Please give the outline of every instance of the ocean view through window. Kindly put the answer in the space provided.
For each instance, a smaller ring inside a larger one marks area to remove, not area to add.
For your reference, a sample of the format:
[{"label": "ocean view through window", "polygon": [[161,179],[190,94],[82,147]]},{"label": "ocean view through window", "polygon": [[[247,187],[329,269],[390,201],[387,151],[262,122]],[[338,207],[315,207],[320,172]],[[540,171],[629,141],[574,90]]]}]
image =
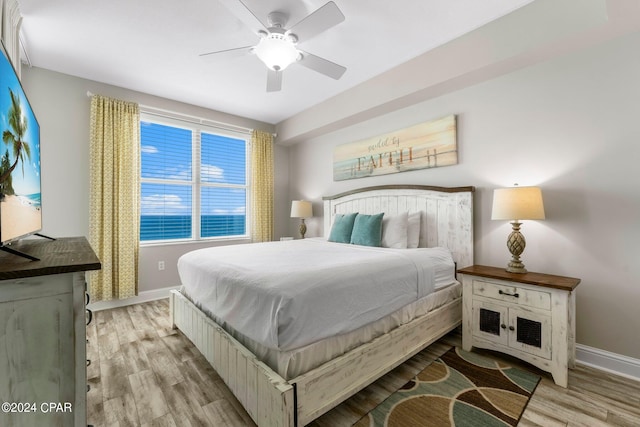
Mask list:
[{"label": "ocean view through window", "polygon": [[247,217],[247,157],[248,135],[221,132],[214,128],[188,122],[182,123],[173,119],[158,121],[143,115],[141,119],[141,198],[140,243],[156,243],[220,238],[243,237],[248,236]]}]

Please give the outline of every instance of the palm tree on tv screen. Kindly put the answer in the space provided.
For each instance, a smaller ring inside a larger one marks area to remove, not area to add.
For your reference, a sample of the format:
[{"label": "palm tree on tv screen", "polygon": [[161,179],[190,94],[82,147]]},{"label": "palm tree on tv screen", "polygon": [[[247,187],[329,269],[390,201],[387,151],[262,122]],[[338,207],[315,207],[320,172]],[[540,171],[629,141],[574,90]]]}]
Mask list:
[{"label": "palm tree on tv screen", "polygon": [[22,111],[19,97],[9,88],[11,103],[8,113],[8,123],[11,130],[7,129],[2,132],[2,139],[5,144],[11,147],[15,157],[15,161],[8,170],[3,171],[0,177],[0,183],[6,180],[17,166],[18,162],[22,160],[22,172],[24,177],[24,165],[25,161],[30,159],[30,147],[28,143],[23,141],[28,125],[26,118],[22,115]]},{"label": "palm tree on tv screen", "polygon": [[[0,202],[5,195],[14,195],[15,193],[12,183],[12,177],[10,174],[5,180],[0,182]],[[2,157],[0,161],[0,174],[4,174],[4,171],[9,170],[11,166],[9,152],[8,148]]]}]

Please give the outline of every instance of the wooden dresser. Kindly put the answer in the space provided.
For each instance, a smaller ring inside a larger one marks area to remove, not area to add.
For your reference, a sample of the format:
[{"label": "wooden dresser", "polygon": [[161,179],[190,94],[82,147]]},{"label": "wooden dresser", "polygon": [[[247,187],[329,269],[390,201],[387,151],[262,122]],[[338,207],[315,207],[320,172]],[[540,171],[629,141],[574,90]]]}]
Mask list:
[{"label": "wooden dresser", "polygon": [[27,239],[14,244],[12,248],[36,257],[40,260],[34,261],[0,251],[0,402],[2,406],[0,417],[0,426],[86,426],[86,394],[87,390],[86,373],[86,294],[85,271],[101,269],[100,262],[84,237],[60,238],[54,241],[42,239]]}]

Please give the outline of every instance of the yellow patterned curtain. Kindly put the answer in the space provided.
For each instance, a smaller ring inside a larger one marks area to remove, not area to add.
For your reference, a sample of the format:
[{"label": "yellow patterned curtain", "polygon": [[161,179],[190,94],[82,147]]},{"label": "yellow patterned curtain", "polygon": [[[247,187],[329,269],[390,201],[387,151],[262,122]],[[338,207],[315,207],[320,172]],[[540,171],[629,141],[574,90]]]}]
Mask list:
[{"label": "yellow patterned curtain", "polygon": [[263,242],[273,240],[274,229],[274,172],[273,139],[272,134],[266,132],[254,130],[252,133],[251,148],[251,213],[252,217],[251,226],[251,237],[253,242]]},{"label": "yellow patterned curtain", "polygon": [[91,297],[94,301],[130,298],[138,294],[137,281],[138,266],[140,186],[139,182],[140,170],[139,150],[140,142],[139,108],[137,104],[95,95],[91,99],[90,147],[90,243],[101,261],[103,267],[100,271],[89,273]]}]

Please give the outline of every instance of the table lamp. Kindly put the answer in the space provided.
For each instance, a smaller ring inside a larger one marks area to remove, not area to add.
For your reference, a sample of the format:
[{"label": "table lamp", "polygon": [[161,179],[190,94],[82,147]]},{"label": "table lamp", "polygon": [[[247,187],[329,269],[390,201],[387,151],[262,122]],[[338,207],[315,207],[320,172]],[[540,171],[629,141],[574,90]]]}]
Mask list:
[{"label": "table lamp", "polygon": [[526,243],[525,238],[520,232],[520,228],[521,224],[518,220],[544,220],[545,216],[542,196],[540,187],[520,187],[516,186],[512,188],[495,189],[493,195],[492,220],[510,220],[512,225],[512,231],[508,237],[507,246],[512,255],[512,259],[508,264],[506,271],[514,273],[526,273],[527,271],[519,257],[525,249]]},{"label": "table lamp", "polygon": [[298,201],[292,201],[291,212],[291,218],[301,218],[301,223],[299,229],[302,238],[303,240],[307,229],[305,222],[305,218],[312,217],[312,203],[309,201],[300,200]]}]

